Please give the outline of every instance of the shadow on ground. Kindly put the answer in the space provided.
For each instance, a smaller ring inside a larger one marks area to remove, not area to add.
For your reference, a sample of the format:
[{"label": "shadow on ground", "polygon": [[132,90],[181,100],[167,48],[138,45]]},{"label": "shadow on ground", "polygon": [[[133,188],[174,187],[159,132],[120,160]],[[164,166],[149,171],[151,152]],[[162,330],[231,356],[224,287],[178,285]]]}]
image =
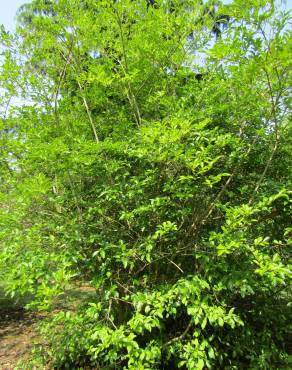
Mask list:
[{"label": "shadow on ground", "polygon": [[[24,307],[29,301],[30,297],[11,299],[5,295],[3,287],[0,284],[0,370],[7,370],[24,369],[17,367],[20,361],[24,362],[30,358],[34,346],[42,343],[42,339],[37,329],[38,323],[47,316],[47,314],[25,310]],[[72,311],[76,310],[79,305],[86,302],[96,300],[96,294],[95,289],[87,286],[79,286],[74,289],[69,290],[63,295],[57,299],[55,308],[51,313],[63,310],[65,311],[69,310]]]}]

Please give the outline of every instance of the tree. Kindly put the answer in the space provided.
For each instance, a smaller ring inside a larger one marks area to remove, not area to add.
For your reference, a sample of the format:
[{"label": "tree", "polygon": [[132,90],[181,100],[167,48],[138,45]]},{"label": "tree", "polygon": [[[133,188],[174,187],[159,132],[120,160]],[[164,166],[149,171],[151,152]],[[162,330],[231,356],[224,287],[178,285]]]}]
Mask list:
[{"label": "tree", "polygon": [[[287,30],[289,15],[276,10],[273,2],[236,0],[227,5],[218,3],[215,8],[217,16],[211,20],[205,5],[199,1],[156,1],[157,6],[149,7],[145,1],[90,1],[60,0],[52,2],[37,0],[21,8],[17,34],[10,38],[3,32],[2,41],[6,46],[1,82],[8,96],[18,93],[33,103],[8,109],[1,123],[3,146],[0,159],[6,168],[1,186],[1,247],[0,262],[7,292],[11,294],[33,294],[30,307],[49,310],[65,292],[79,283],[88,284],[96,290],[96,298],[84,299],[77,312],[61,312],[43,326],[43,332],[50,340],[50,356],[56,368],[91,365],[95,368],[155,369],[252,368],[274,369],[291,365],[289,334],[291,330],[291,313],[288,303],[291,298],[291,251],[291,129],[290,64],[291,32]],[[224,20],[233,19],[215,41],[211,32],[221,15]],[[199,61],[199,54],[204,52],[204,62]]]}]

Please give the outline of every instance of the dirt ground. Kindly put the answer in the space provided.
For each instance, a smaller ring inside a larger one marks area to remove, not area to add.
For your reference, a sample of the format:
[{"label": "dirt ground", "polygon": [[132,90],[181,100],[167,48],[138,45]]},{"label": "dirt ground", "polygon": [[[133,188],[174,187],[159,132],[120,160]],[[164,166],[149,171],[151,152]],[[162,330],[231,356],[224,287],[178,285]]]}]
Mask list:
[{"label": "dirt ground", "polygon": [[[42,344],[42,339],[37,330],[37,324],[43,319],[47,318],[48,313],[38,313],[29,311],[22,308],[25,304],[25,301],[16,303],[11,299],[5,297],[0,284],[0,370],[26,370],[28,369],[18,365],[20,361],[24,361],[31,358],[33,348],[35,344]],[[67,310],[74,311],[80,302],[89,301],[95,302],[96,296],[96,290],[89,286],[80,286],[68,291],[56,304],[56,308],[53,312],[57,312],[60,310]],[[35,368],[28,370],[45,370],[43,369]],[[49,369],[51,365],[47,364],[45,368]]]},{"label": "dirt ground", "polygon": [[21,367],[17,367],[18,362],[30,357],[32,348],[34,344],[39,342],[40,338],[36,328],[37,323],[42,317],[31,312],[26,311],[22,308],[2,309],[0,311],[0,370],[8,370],[21,369]]}]

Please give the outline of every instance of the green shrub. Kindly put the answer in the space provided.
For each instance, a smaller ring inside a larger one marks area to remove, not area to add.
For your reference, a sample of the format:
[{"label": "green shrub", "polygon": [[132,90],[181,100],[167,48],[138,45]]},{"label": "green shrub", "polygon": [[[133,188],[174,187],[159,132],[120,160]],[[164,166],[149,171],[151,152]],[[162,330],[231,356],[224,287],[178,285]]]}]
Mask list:
[{"label": "green shrub", "polygon": [[53,368],[148,369],[290,369],[291,361],[291,230],[291,99],[289,92],[291,81],[291,33],[288,29],[289,14],[280,11],[272,1],[247,1],[235,0],[227,5],[195,1],[90,1],[60,0],[52,2],[35,0],[21,8],[18,17],[19,27],[15,36],[2,31],[4,50],[0,80],[3,91],[3,105],[17,95],[34,102],[9,108],[1,120],[0,249],[1,275],[10,294],[32,294],[31,307],[49,311],[64,299],[68,290],[78,284],[89,284],[96,292],[95,297],[81,299],[78,309],[62,310],[43,323],[42,332],[48,344],[43,350]]}]

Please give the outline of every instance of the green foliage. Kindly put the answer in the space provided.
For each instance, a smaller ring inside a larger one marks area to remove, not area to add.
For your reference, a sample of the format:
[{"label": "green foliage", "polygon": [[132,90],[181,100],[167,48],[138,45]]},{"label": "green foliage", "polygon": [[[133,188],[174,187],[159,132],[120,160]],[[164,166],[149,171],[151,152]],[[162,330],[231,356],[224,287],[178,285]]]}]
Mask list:
[{"label": "green foliage", "polygon": [[[55,368],[148,369],[274,369],[291,367],[291,221],[292,217],[291,188],[292,151],[291,140],[291,33],[288,29],[289,15],[279,11],[272,1],[233,1],[227,5],[192,1],[147,1],[33,0],[19,10],[17,34],[10,35],[1,29],[3,51],[0,79],[4,111],[1,118],[0,175],[0,273],[8,295],[32,295],[28,308],[51,310],[77,284],[91,285],[97,296],[84,299],[76,310],[61,310],[41,326],[49,346],[35,352],[38,357],[43,354]],[[25,98],[20,106],[14,98]]]}]

